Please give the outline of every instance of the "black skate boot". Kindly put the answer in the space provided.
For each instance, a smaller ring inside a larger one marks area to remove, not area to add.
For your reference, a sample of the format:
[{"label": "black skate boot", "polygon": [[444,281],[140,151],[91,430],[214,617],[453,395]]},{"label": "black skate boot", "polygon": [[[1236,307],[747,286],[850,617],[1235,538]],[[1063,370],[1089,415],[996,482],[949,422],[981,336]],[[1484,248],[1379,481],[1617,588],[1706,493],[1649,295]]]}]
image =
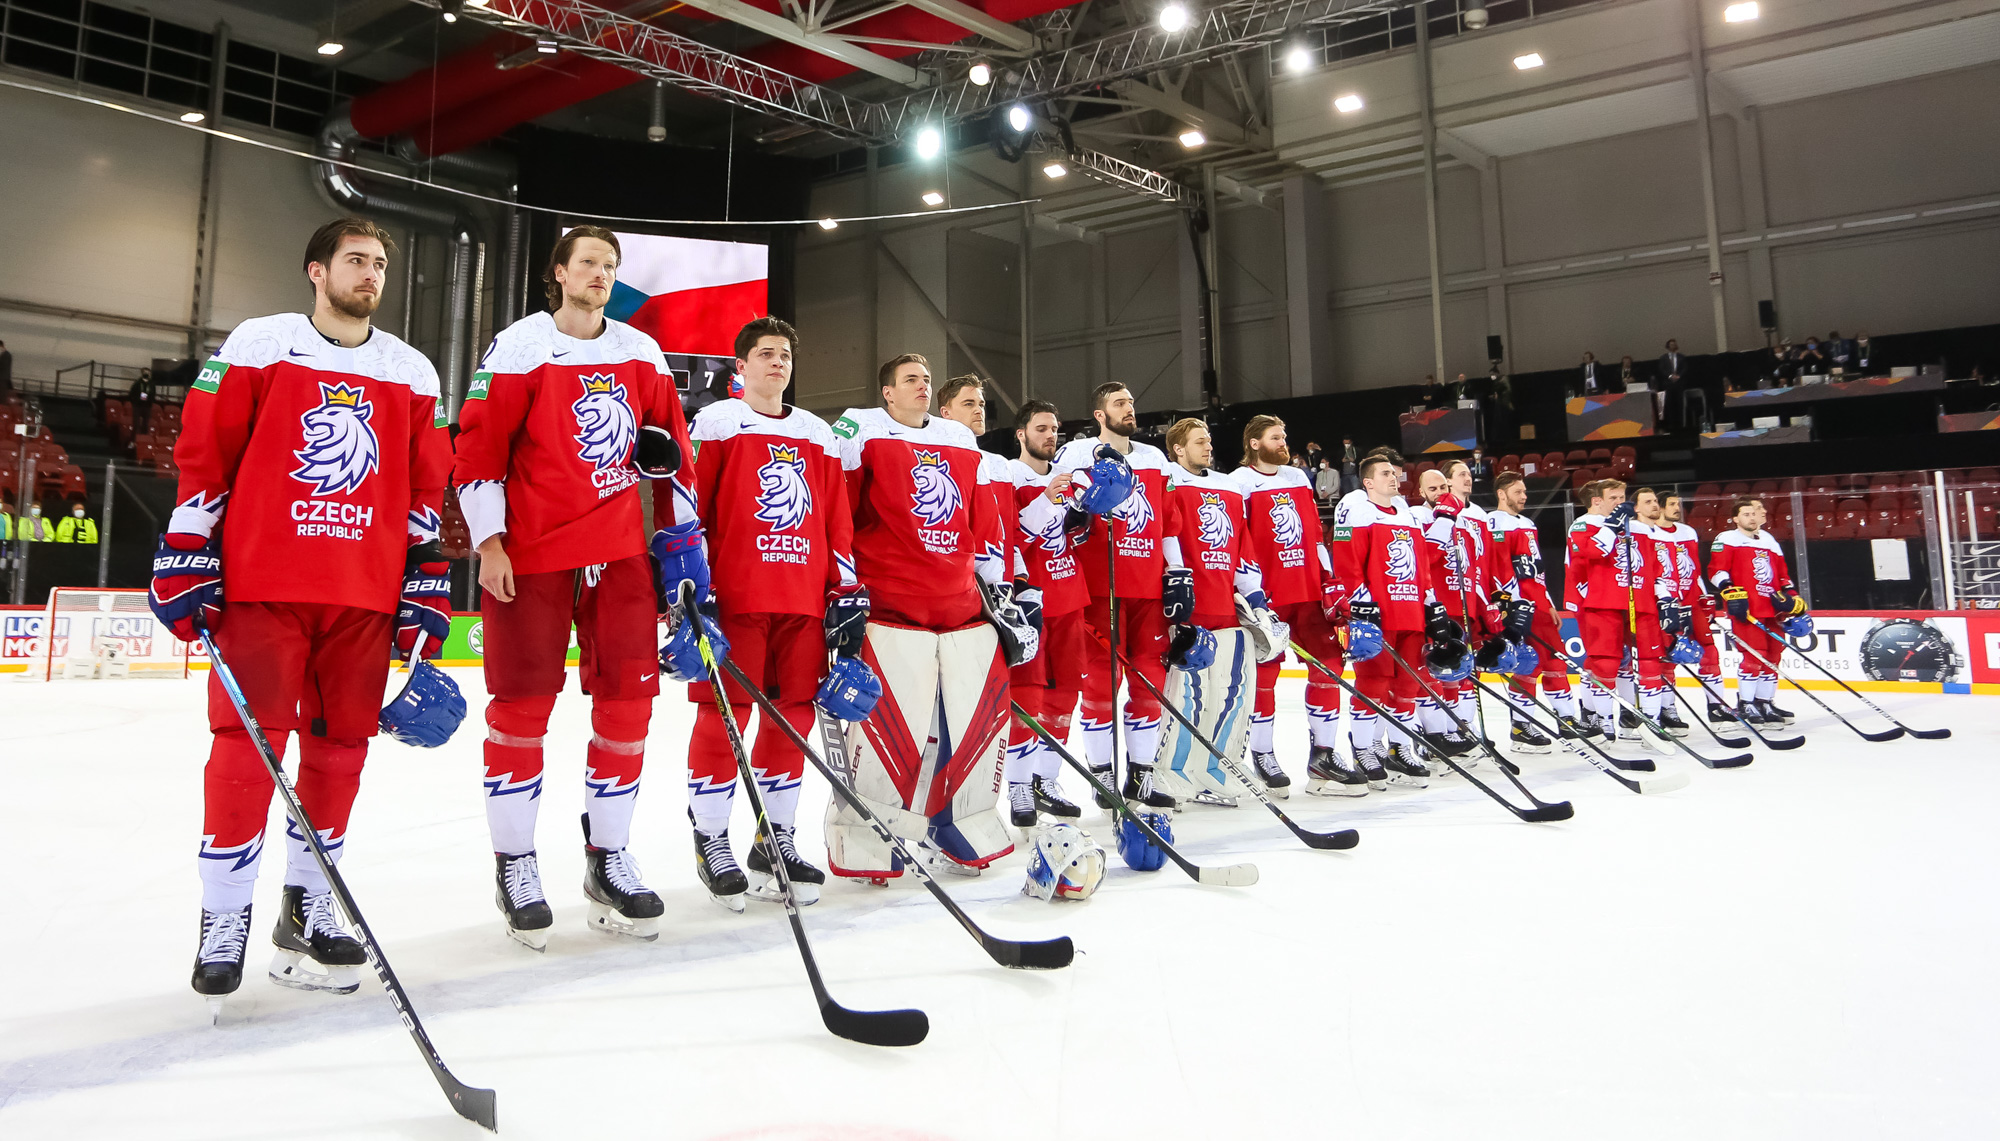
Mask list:
[{"label": "black skate boot", "polygon": [[693,834],[698,873],[705,888],[716,902],[733,911],[741,912],[745,909],[744,897],[748,887],[747,878],[733,855],[726,830],[712,836],[695,827]]},{"label": "black skate boot", "polygon": [[1675,704],[1664,704],[1660,714],[1655,720],[1663,729],[1676,738],[1686,737],[1692,729],[1681,717]]},{"label": "black skate boot", "polygon": [[496,854],[496,905],[505,915],[508,937],[537,952],[545,950],[554,919],[540,880],[537,856],[533,851],[519,855]]},{"label": "black skate boot", "polygon": [[1175,798],[1155,787],[1152,766],[1132,763],[1128,761],[1122,794],[1128,803],[1137,803],[1154,809],[1177,810],[1179,806]]},{"label": "black skate boot", "polygon": [[[795,841],[795,827],[776,826],[777,846],[793,891],[794,900],[801,906],[817,903],[826,877],[823,871],[805,860],[798,854]],[[773,869],[764,834],[760,831],[746,859],[748,871],[761,881],[750,889],[749,896],[762,900],[782,902],[783,894]]]},{"label": "black skate boot", "polygon": [[[1008,801],[1011,824],[1016,828],[1029,829],[1036,825],[1038,818],[1034,794],[1028,782],[1022,781],[1008,783]],[[752,860],[756,859],[756,853],[753,849]]]},{"label": "black skate boot", "polygon": [[1537,727],[1529,722],[1516,720],[1511,723],[1509,742],[1509,750],[1513,753],[1534,755],[1550,753],[1553,749],[1553,742]]},{"label": "black skate boot", "polygon": [[1380,791],[1388,788],[1389,776],[1382,762],[1387,746],[1384,738],[1380,736],[1366,749],[1354,749],[1354,759],[1361,770],[1371,791]]},{"label": "black skate boot", "polygon": [[1737,722],[1738,718],[1725,704],[1711,700],[1708,704],[1707,711],[1707,719],[1712,724],[1725,724]]},{"label": "black skate boot", "polygon": [[1278,764],[1274,753],[1261,753],[1253,752],[1251,756],[1253,763],[1253,769],[1258,778],[1262,780],[1268,792],[1277,799],[1288,799],[1291,779]]},{"label": "black skate boot", "polygon": [[1038,776],[1031,779],[1030,786],[1036,810],[1040,814],[1066,819],[1080,818],[1082,811],[1080,807],[1066,798],[1055,781]]},{"label": "black skate boot", "polygon": [[1621,731],[1621,735],[1628,732],[1635,732],[1641,729],[1641,723],[1636,713],[1631,709],[1621,705],[1618,717],[1618,726]]},{"label": "black skate boot", "polygon": [[1775,702],[1767,699],[1762,699],[1757,702],[1760,709],[1773,724],[1782,725],[1791,725],[1795,720],[1795,715],[1791,712],[1778,707]]},{"label": "black skate boot", "polygon": [[1462,756],[1476,748],[1476,742],[1468,735],[1455,728],[1442,733],[1429,735],[1429,743],[1440,753],[1456,758]]},{"label": "black skate boot", "polygon": [[[1114,767],[1108,766],[1090,766],[1090,773],[1100,783],[1107,788],[1116,788],[1117,780]],[[1115,813],[1115,802],[1104,792],[1094,790],[1094,798],[1098,807]]]},{"label": "black skate boot", "polygon": [[1775,728],[1783,724],[1765,713],[1760,703],[1753,700],[1740,700],[1735,713],[1736,719],[1751,726]]},{"label": "black skate boot", "polygon": [[1313,746],[1309,755],[1307,792],[1312,795],[1357,797],[1366,795],[1371,781],[1358,764],[1340,754],[1336,748],[1325,746]]},{"label": "black skate boot", "polygon": [[664,910],[663,900],[641,883],[641,870],[625,848],[607,849],[592,845],[588,812],[581,818],[586,841],[586,868],[584,890],[590,901],[588,920],[594,929],[650,941],[658,938],[658,921]]},{"label": "black skate boot", "polygon": [[359,988],[359,968],[368,961],[363,945],[338,925],[330,890],[308,895],[302,886],[285,885],[281,915],[272,935],[277,950],[268,971],[273,981],[292,988],[350,994]]},{"label": "black skate boot", "polygon": [[219,1017],[222,997],[237,991],[241,982],[252,907],[247,905],[239,911],[223,912],[202,911],[201,940],[190,983],[196,992],[209,998],[213,1017]]},{"label": "black skate boot", "polygon": [[1382,760],[1390,783],[1399,787],[1426,788],[1432,775],[1430,770],[1417,754],[1414,747],[1392,742]]},{"label": "black skate boot", "polygon": [[1602,725],[1593,711],[1582,709],[1575,718],[1563,718],[1561,724],[1565,736],[1587,741],[1600,740],[1605,736]]}]

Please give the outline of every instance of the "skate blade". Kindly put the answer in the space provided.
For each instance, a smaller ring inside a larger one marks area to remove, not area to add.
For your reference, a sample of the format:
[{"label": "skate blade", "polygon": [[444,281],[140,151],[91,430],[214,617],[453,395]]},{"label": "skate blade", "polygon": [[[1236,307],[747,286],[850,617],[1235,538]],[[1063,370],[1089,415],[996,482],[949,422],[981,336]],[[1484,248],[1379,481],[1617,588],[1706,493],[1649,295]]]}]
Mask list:
[{"label": "skate blade", "polygon": [[1237,798],[1203,790],[1191,797],[1179,803],[1191,803],[1219,807],[1234,808],[1238,806]]},{"label": "skate blade", "polygon": [[1537,745],[1522,743],[1511,743],[1508,748],[1509,754],[1526,755],[1546,755],[1553,751],[1553,745]]},{"label": "skate blade", "polygon": [[294,989],[342,994],[353,994],[359,987],[360,967],[352,965],[326,966],[300,952],[278,949],[269,968],[269,976],[274,983]]},{"label": "skate blade", "polygon": [[1267,784],[1265,787],[1267,794],[1276,799],[1282,800],[1289,799],[1291,788],[1290,784],[1277,786]]},{"label": "skate blade", "polygon": [[1392,774],[1388,779],[1388,785],[1398,788],[1421,789],[1427,788],[1431,778],[1404,774]]},{"label": "skate blade", "polygon": [[206,996],[212,1026],[219,1026],[224,1007],[224,1000],[226,996],[214,995],[216,996]]},{"label": "skate blade", "polygon": [[505,930],[509,938],[529,949],[538,952],[545,952],[549,937],[549,928],[526,929],[509,926]]},{"label": "skate blade", "polygon": [[1365,796],[1371,788],[1371,784],[1346,784],[1330,779],[1309,777],[1306,790],[1309,795],[1324,797],[1358,797]]},{"label": "skate blade", "polygon": [[[783,903],[784,896],[776,877],[770,873],[750,872],[753,881],[746,894],[752,899],[766,902]],[[806,906],[819,902],[821,886],[794,880],[791,885],[796,903],[801,906]]]},{"label": "skate blade", "polygon": [[638,919],[627,917],[608,905],[592,900],[589,907],[588,922],[593,930],[634,938],[643,941],[657,940],[659,921],[657,917]]}]

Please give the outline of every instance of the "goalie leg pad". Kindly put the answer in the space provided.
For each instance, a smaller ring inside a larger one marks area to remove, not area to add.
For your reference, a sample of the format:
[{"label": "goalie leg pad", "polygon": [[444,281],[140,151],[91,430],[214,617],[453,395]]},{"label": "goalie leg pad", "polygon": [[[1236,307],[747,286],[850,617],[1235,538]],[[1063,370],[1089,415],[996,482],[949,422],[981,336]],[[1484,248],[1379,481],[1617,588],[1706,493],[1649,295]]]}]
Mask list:
[{"label": "goalie leg pad", "polygon": [[[915,810],[920,783],[925,782],[927,745],[934,735],[938,704],[938,633],[871,620],[864,636],[863,656],[883,683],[883,695],[866,721],[849,725],[846,744],[852,767],[851,788],[892,832],[912,846],[925,838],[930,826],[923,813]],[[865,820],[836,795],[829,806],[825,825],[830,864],[837,875],[888,879],[902,874],[900,857],[876,835]]]},{"label": "goalie leg pad", "polygon": [[938,636],[939,717],[936,749],[925,804],[934,846],[954,862],[980,868],[1012,852],[1014,845],[999,812],[1000,766],[1009,707],[1007,666],[997,635],[990,626],[974,626]]},{"label": "goalie leg pad", "polygon": [[[1241,627],[1214,631],[1218,649],[1212,666],[1199,672],[1174,672],[1175,687],[1167,692],[1184,715],[1194,722],[1206,737],[1234,760],[1241,757],[1254,709],[1258,668],[1255,639]],[[1231,799],[1248,793],[1177,719],[1169,717],[1162,723],[1154,773],[1156,781],[1165,781],[1169,793],[1193,799]]]}]

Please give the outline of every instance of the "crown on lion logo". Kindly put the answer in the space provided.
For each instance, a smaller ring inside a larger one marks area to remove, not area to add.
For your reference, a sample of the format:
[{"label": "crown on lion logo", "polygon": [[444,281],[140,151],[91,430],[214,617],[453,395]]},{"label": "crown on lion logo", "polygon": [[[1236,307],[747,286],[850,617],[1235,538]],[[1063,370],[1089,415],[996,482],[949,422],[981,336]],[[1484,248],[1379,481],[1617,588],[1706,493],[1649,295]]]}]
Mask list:
[{"label": "crown on lion logo", "polygon": [[918,466],[944,466],[944,461],[940,452],[920,450],[916,452]]},{"label": "crown on lion logo", "polygon": [[771,445],[770,450],[770,458],[772,462],[791,464],[797,463],[799,458],[799,450],[795,447],[779,445]]},{"label": "crown on lion logo", "polygon": [[583,379],[583,386],[585,394],[607,394],[612,391],[616,377],[612,374],[594,374]]},{"label": "crown on lion logo", "polygon": [[364,393],[361,388],[348,386],[343,383],[332,385],[321,384],[323,401],[326,405],[357,409]]}]

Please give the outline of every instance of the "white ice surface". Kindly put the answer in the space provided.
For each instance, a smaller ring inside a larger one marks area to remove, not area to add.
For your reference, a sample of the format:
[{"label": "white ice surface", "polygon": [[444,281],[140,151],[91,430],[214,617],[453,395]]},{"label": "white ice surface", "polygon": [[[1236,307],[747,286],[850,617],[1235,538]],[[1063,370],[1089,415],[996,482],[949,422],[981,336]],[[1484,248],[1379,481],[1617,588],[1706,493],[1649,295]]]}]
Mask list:
[{"label": "white ice surface", "polygon": [[[1519,823],[1459,779],[1353,801],[1305,797],[1298,682],[1284,683],[1280,756],[1298,783],[1286,808],[1309,826],[1358,825],[1363,842],[1346,854],[1305,850],[1256,807],[1190,810],[1176,820],[1186,854],[1204,864],[1254,860],[1263,880],[1249,889],[1199,888],[1177,871],[1113,871],[1094,900],[1055,906],[1021,897],[1022,857],[950,888],[980,922],[1003,936],[1075,938],[1076,964],[1049,974],[1000,969],[913,883],[878,890],[836,881],[804,916],[831,990],[851,1008],[921,1007],[932,1019],[930,1040],[909,1050],[865,1048],[823,1030],[780,908],[727,914],[695,886],[680,754],[692,713],[678,695],[660,700],[633,850],[668,903],[661,940],[646,946],[585,930],[578,827],[587,706],[573,691],[557,707],[539,841],[558,926],[544,956],[502,935],[480,795],[478,673],[455,670],[475,712],[455,742],[434,752],[377,744],[356,807],[344,871],[439,1048],[461,1080],[495,1088],[506,1138],[1428,1138],[1923,1138],[2000,1136],[1996,991],[2000,702],[1988,697],[1877,698],[1915,725],[1951,724],[1953,741],[1866,744],[1791,694],[1810,744],[1737,771],[1708,771],[1679,755],[1660,762],[1695,782],[1668,796],[1640,797],[1562,756],[1528,759],[1527,780],[1545,799],[1573,799],[1576,819],[1552,826]],[[284,990],[263,977],[283,858],[265,860],[246,981],[217,1028],[187,983],[199,918],[195,858],[206,735],[200,681],[0,684],[0,862],[6,933],[0,954],[0,1139],[472,1138],[483,1134],[451,1114],[376,984],[342,998]],[[823,787],[809,774],[803,815],[816,863]],[[1108,845],[1112,834],[1094,809],[1084,822]]]}]

